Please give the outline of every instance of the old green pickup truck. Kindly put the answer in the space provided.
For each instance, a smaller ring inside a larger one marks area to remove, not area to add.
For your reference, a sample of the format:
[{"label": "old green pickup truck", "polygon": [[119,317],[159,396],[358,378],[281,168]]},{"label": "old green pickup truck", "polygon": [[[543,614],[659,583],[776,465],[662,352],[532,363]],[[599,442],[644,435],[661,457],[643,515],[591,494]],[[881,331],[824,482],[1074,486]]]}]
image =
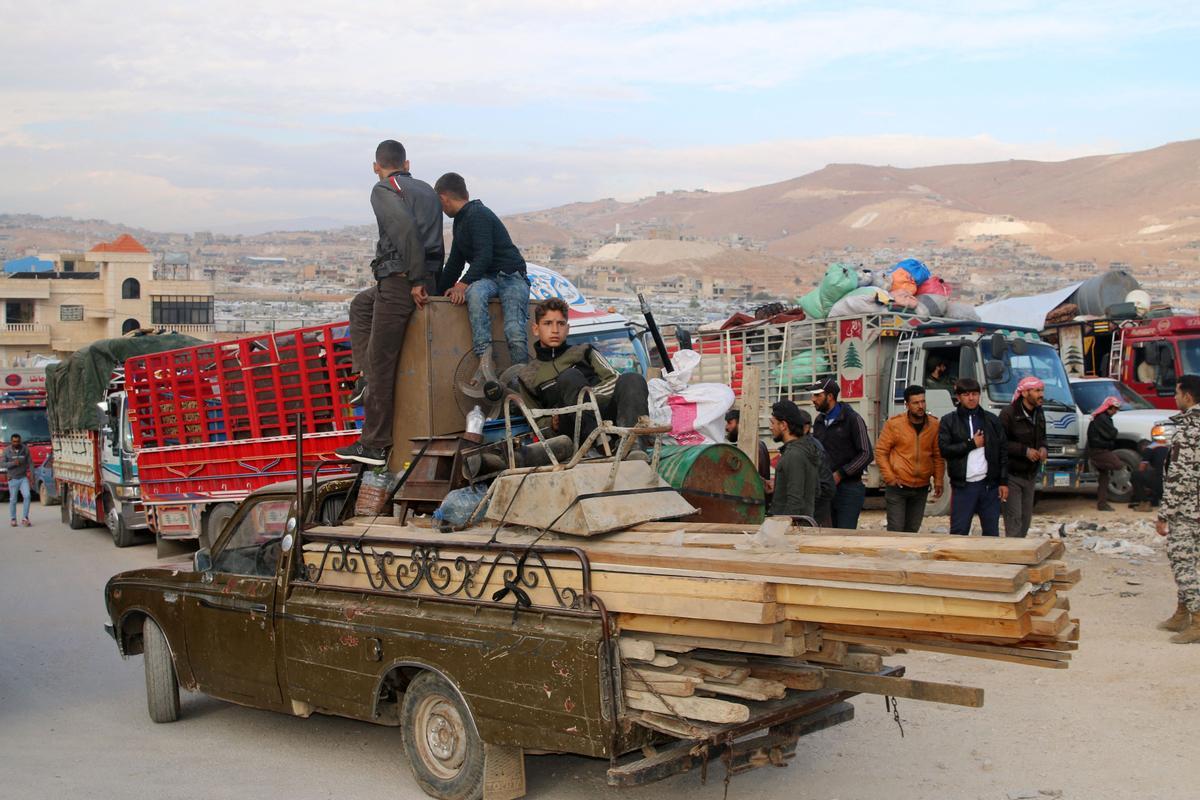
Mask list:
[{"label": "old green pickup truck", "polygon": [[[389,533],[352,535],[334,523],[351,481],[330,479],[305,487],[302,514],[294,482],[259,489],[243,501],[211,549],[198,552],[192,562],[116,574],[105,587],[108,628],[123,656],[143,654],[149,715],[156,722],[174,722],[180,715],[179,687],[249,706],[297,715],[332,714],[400,728],[412,771],[425,792],[437,798],[516,798],[524,795],[524,751],[561,752],[608,759],[610,785],[635,786],[714,762],[734,773],[765,764],[781,765],[793,753],[798,736],[851,719],[854,708],[844,701],[854,692],[836,689],[788,693],[787,699],[758,704],[747,722],[702,727],[684,741],[635,723],[622,706],[616,638],[603,604],[590,594],[587,555],[572,547],[538,547],[518,552],[506,545],[454,544],[456,555],[443,558],[427,541],[407,541]],[[319,584],[320,570],[343,568],[363,553],[364,543],[388,560],[397,585],[346,590]],[[578,559],[584,590],[557,588],[547,560]],[[478,588],[488,583],[470,578],[495,569],[508,572],[515,592],[502,598]],[[553,587],[553,601],[516,606],[520,586]],[[317,567],[300,555],[321,553]],[[462,552],[469,551],[473,569],[466,569]],[[884,674],[899,675],[903,668],[891,666]]]}]

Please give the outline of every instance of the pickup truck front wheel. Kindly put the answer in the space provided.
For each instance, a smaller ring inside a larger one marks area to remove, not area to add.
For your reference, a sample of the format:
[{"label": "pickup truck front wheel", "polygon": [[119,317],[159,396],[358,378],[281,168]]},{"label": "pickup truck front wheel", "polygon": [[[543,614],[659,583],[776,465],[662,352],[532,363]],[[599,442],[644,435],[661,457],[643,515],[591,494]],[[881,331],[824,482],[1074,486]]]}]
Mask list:
[{"label": "pickup truck front wheel", "polygon": [[440,800],[482,800],[485,752],[469,711],[449,682],[436,673],[424,671],[410,683],[404,694],[401,710],[401,724],[405,749],[414,777],[427,794]]},{"label": "pickup truck front wheel", "polygon": [[180,705],[178,681],[165,637],[158,625],[149,617],[143,623],[143,651],[147,698],[149,715],[155,723],[175,722],[179,716]]}]

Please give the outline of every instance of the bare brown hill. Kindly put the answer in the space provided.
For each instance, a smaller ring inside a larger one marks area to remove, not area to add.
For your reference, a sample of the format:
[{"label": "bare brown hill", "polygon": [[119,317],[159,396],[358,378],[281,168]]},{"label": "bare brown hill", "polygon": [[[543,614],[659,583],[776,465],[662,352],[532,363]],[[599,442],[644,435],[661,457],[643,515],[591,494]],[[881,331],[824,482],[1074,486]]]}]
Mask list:
[{"label": "bare brown hill", "polygon": [[631,202],[608,200],[575,204],[513,217],[522,230],[551,242],[550,231],[561,231],[576,239],[610,235],[617,224],[632,235],[693,237],[714,240],[738,234],[763,244],[772,256],[806,260],[826,249],[914,246],[929,242],[944,246],[983,247],[996,236],[1011,238],[1058,259],[1122,260],[1138,264],[1164,264],[1171,260],[1195,262],[1200,252],[1200,140],[1190,140],[1139,152],[1082,158],[1059,162],[1013,161],[904,169],[853,164],[834,164],[799,178],[735,192],[672,192]]}]

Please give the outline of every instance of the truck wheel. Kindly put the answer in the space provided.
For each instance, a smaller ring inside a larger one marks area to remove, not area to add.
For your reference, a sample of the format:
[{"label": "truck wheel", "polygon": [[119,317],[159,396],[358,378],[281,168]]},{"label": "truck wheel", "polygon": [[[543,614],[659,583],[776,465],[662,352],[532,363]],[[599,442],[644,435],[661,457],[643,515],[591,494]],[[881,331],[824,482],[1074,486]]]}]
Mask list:
[{"label": "truck wheel", "polygon": [[165,637],[158,625],[151,618],[146,618],[143,624],[143,650],[148,708],[150,718],[157,723],[173,722],[178,719],[180,710],[179,685]]},{"label": "truck wheel", "polygon": [[37,491],[39,502],[44,507],[48,507],[59,504],[60,500],[49,491],[45,482],[40,482]]},{"label": "truck wheel", "polygon": [[935,500],[931,488],[925,512],[925,517],[942,516],[948,516],[950,509],[950,501],[951,489],[947,472],[944,476],[944,490],[942,496]]},{"label": "truck wheel", "polygon": [[435,672],[423,672],[412,681],[404,693],[401,711],[401,725],[405,749],[414,777],[427,794],[440,800],[481,800],[483,793],[484,748],[470,714],[451,684]]},{"label": "truck wheel", "polygon": [[136,537],[135,532],[127,527],[115,504],[114,500],[108,495],[104,495],[105,510],[105,523],[109,529],[116,547],[123,548],[134,545]]},{"label": "truck wheel", "polygon": [[63,522],[72,530],[78,530],[89,527],[89,520],[76,512],[75,507],[75,501],[74,492],[71,488],[64,487],[64,499],[61,513]]},{"label": "truck wheel", "polygon": [[1117,503],[1125,503],[1131,501],[1133,493],[1132,475],[1138,471],[1142,459],[1135,451],[1128,449],[1118,449],[1114,451],[1117,456],[1124,464],[1124,468],[1120,470],[1115,470],[1110,474],[1109,487],[1109,501]]},{"label": "truck wheel", "polygon": [[222,503],[212,507],[204,513],[200,538],[200,547],[205,548],[210,548],[214,545],[225,526],[236,510],[236,505],[231,503]]}]

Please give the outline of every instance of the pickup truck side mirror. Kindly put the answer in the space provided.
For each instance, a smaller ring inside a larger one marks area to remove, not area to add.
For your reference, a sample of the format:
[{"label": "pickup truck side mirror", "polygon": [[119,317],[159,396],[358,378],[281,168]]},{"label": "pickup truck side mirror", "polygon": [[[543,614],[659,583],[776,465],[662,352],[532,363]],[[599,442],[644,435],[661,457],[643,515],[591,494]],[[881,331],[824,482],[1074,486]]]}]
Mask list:
[{"label": "pickup truck side mirror", "polygon": [[206,548],[202,548],[194,554],[194,568],[196,572],[203,573],[211,573],[213,565],[210,549]]}]

